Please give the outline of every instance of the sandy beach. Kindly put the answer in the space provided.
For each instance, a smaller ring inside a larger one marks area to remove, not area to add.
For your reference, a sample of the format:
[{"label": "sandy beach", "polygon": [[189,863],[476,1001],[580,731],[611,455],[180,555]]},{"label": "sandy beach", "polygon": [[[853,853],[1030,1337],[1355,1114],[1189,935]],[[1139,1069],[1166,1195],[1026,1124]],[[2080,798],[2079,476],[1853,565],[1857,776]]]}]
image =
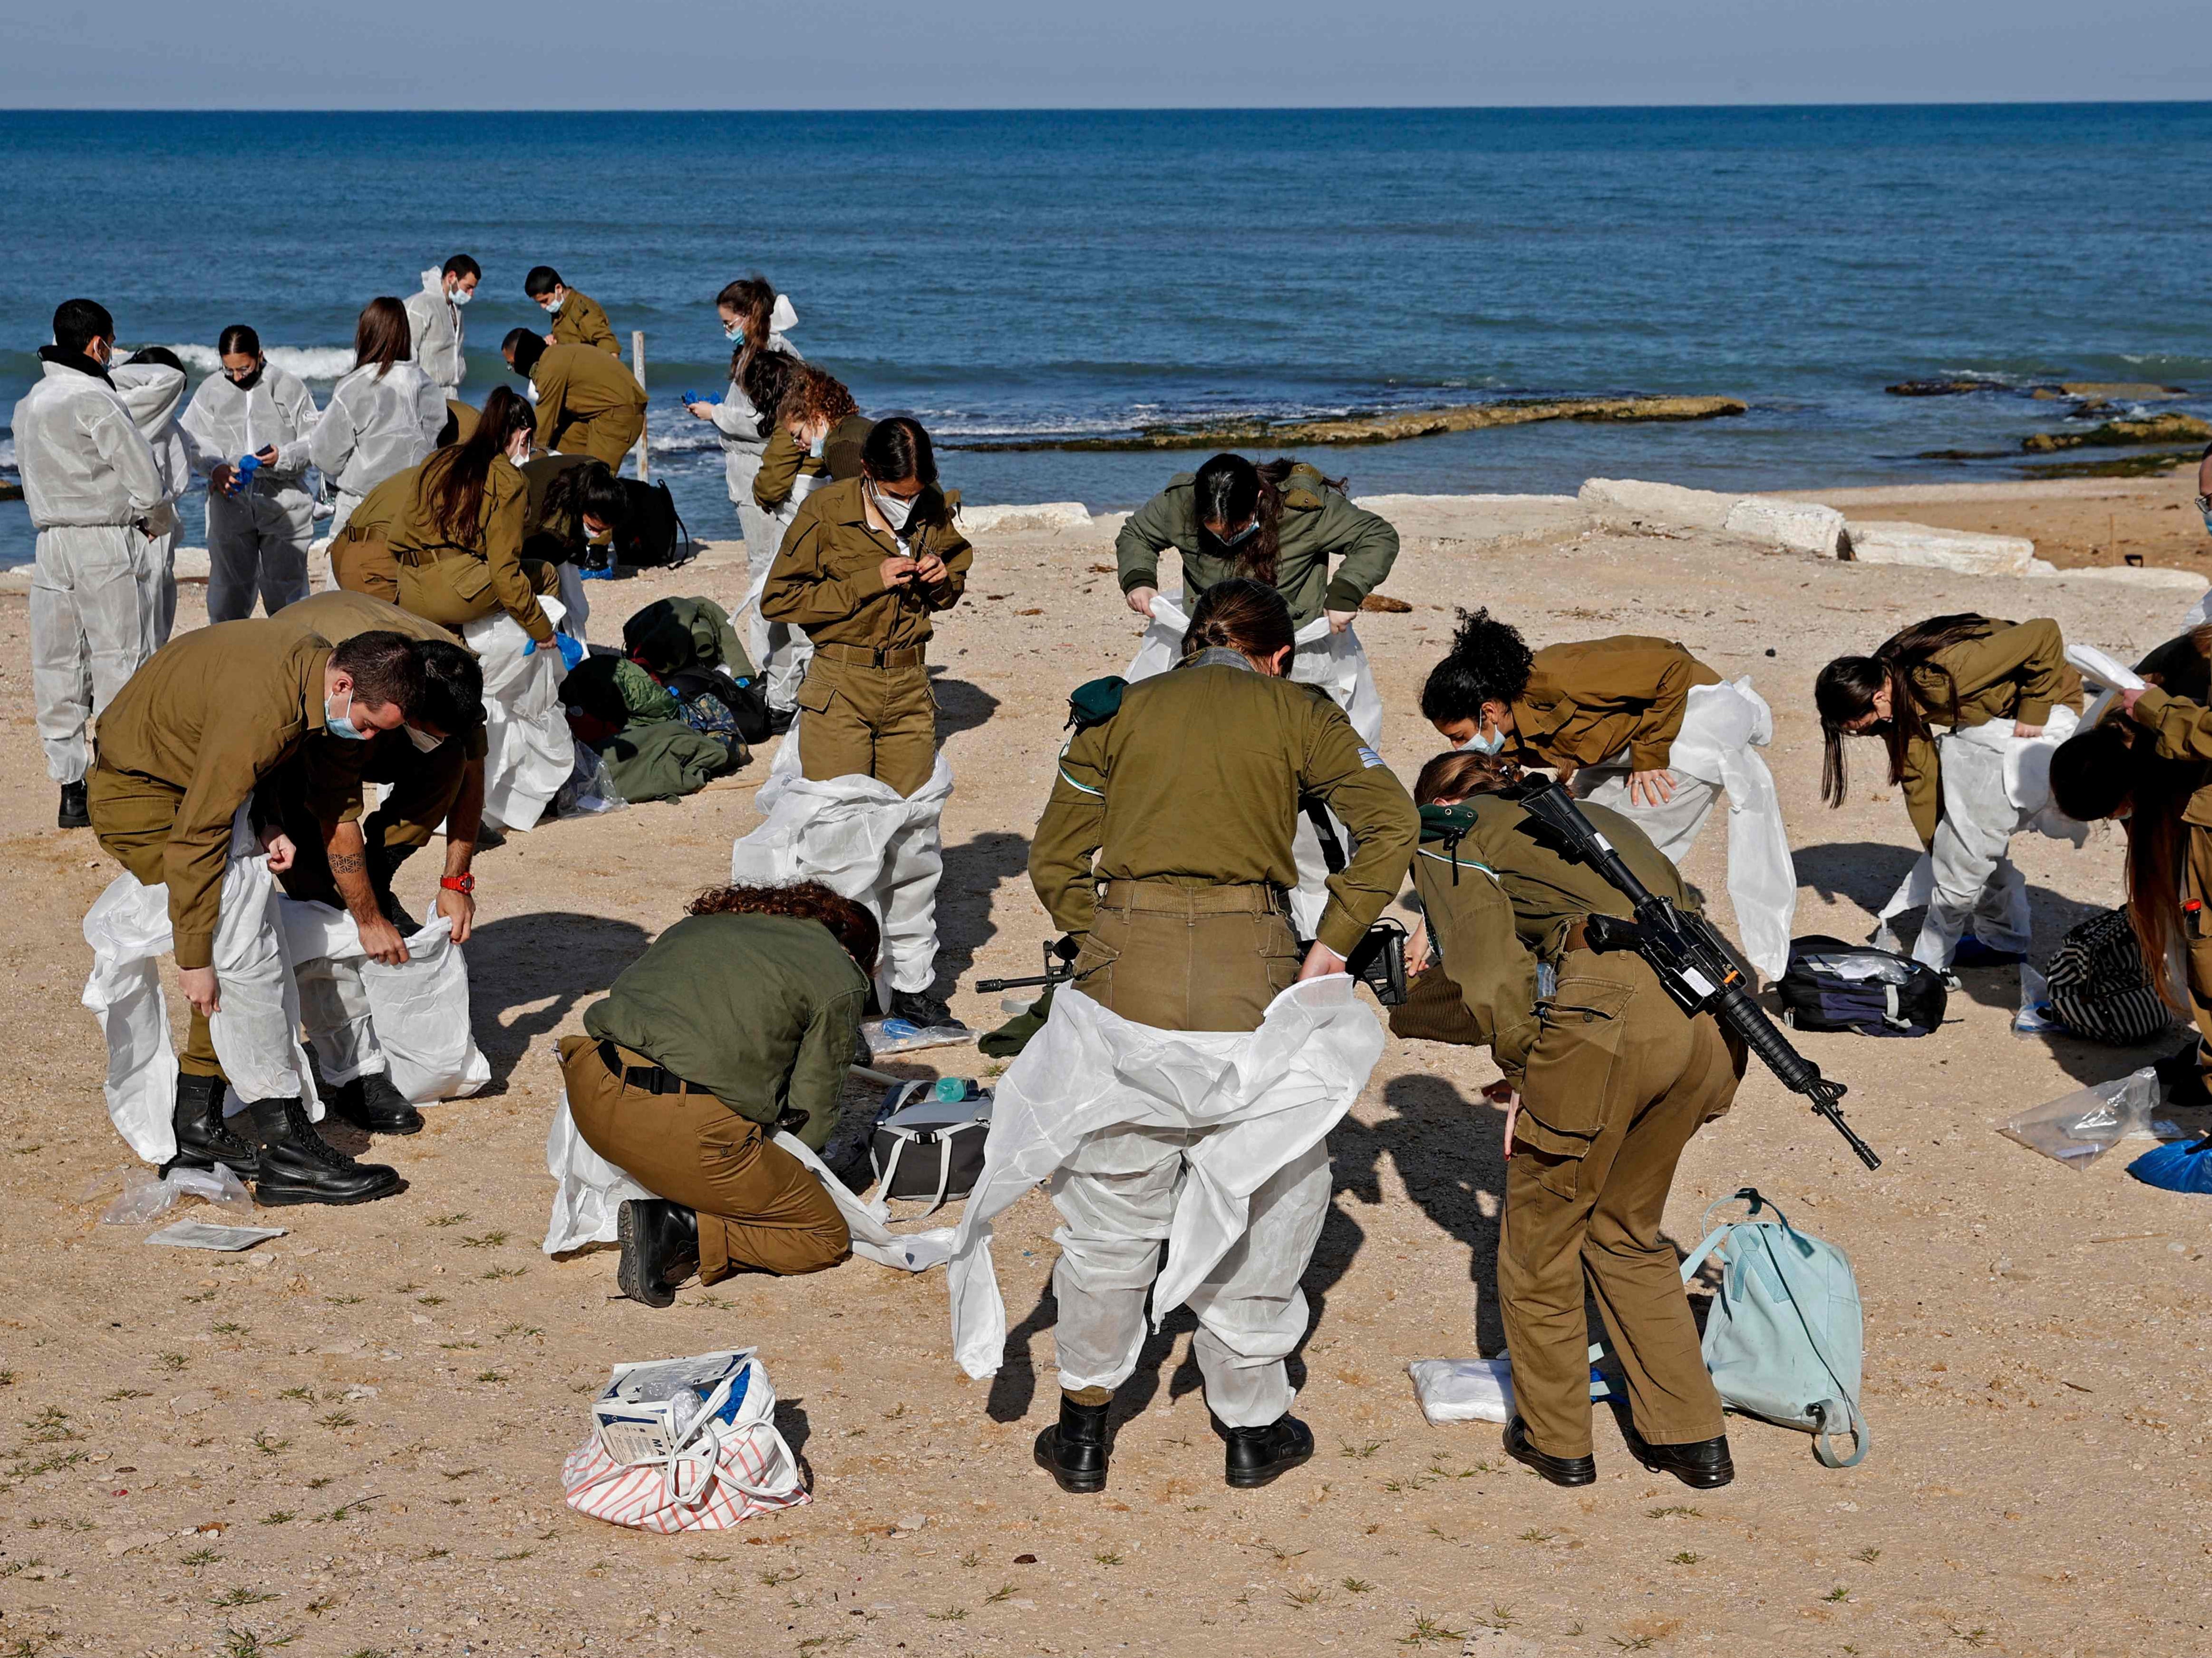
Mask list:
[{"label": "sandy beach", "polygon": [[[365,1208],[276,1212],[291,1235],[239,1257],[143,1248],[143,1229],[97,1224],[128,1152],[105,1118],[80,920],[115,872],[87,832],[58,832],[32,725],[25,601],[0,593],[0,835],[11,925],[0,944],[0,1035],[17,1060],[0,1108],[0,1235],[15,1280],[0,1327],[0,1653],[164,1655],[634,1654],[1481,1653],[2183,1655],[2212,1649],[2201,1291],[2208,1211],[2124,1178],[2122,1155],[2072,1170],[1999,1138],[1993,1124],[2144,1056],[2011,1035],[2016,974],[1971,971],[1942,1031],[1917,1042],[1804,1035],[1886,1165],[1874,1175],[1764,1072],[1688,1151],[1667,1218],[1686,1249],[1709,1204],[1749,1183],[1855,1259],[1865,1303],[1872,1455],[1852,1472],[1822,1470],[1800,1434],[1735,1419],[1735,1485],[1699,1496],[1638,1468],[1601,1415],[1595,1487],[1557,1491],[1504,1458],[1494,1426],[1427,1427],[1404,1371],[1410,1360],[1502,1351],[1494,1297],[1502,1115],[1480,1096],[1496,1072],[1484,1052],[1393,1041],[1334,1147],[1335,1205],[1306,1284],[1316,1321],[1291,1371],[1322,1454],[1265,1491],[1229,1492],[1188,1351],[1189,1317],[1170,1318],[1119,1404],[1119,1449],[1103,1497],[1063,1497],[1029,1457],[1053,1401],[1050,1206],[1033,1193],[1000,1226],[996,1253],[1014,1335],[996,1382],[966,1382],[951,1360],[944,1283],[853,1261],[822,1277],[689,1286],[665,1313],[615,1298],[611,1251],[548,1260],[544,1136],[559,1087],[551,1045],[693,891],[723,878],[773,751],[691,800],[546,826],[479,859],[480,932],[468,951],[491,1092],[431,1109],[424,1134],[376,1145],[410,1187]],[[2130,658],[2174,634],[2194,594],[2088,575],[2007,580],[1814,560],[1709,538],[1598,533],[1555,507],[1513,513],[1430,500],[1411,513],[1389,592],[1413,608],[1359,620],[1387,709],[1385,757],[1407,779],[1437,745],[1413,709],[1459,605],[1487,604],[1539,642],[1633,630],[1671,636],[1773,704],[1776,772],[1802,883],[1796,931],[1861,937],[1917,848],[1869,750],[1840,811],[1821,808],[1811,677],[1826,658],[1943,610],[2057,617],[2069,635]],[[1003,1018],[976,975],[1032,972],[1048,925],[1024,872],[1073,686],[1125,665],[1139,631],[1112,580],[1112,519],[1062,530],[980,531],[969,601],[944,618],[932,656],[956,789],[945,816],[940,984],[971,1024]],[[563,1509],[558,1474],[612,1363],[757,1345],[815,1489],[813,1503],[729,1533],[666,1539],[617,1530]],[[2146,562],[2212,573],[2187,471],[2163,479],[1792,493],[1862,515],[2031,537],[2062,568]],[[2121,892],[2119,843],[2106,829],[2083,847],[2022,838],[2040,948]],[[747,584],[738,550],[717,545],[690,568],[592,588],[594,639],[657,596],[700,592],[735,609]],[[1717,823],[1685,870],[1727,920]],[[972,1048],[890,1064],[907,1075],[987,1073]],[[400,881],[419,908],[435,874],[424,857]],[[179,627],[203,619],[187,585]]]}]

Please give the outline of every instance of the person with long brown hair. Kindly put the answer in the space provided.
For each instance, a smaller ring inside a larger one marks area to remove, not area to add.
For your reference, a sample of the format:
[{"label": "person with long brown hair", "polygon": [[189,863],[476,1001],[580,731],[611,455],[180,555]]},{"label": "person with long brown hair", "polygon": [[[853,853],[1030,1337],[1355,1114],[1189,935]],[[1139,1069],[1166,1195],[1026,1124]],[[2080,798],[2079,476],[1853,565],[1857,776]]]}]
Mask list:
[{"label": "person with long brown hair", "polygon": [[489,395],[478,426],[465,442],[440,449],[418,469],[413,496],[390,526],[386,537],[389,556],[397,564],[397,603],[415,614],[453,629],[501,610],[514,617],[536,646],[555,643],[556,634],[538,598],[558,590],[557,573],[551,566],[521,557],[528,488],[519,465],[530,453],[536,418],[528,402],[502,386]]},{"label": "person with long brown hair", "polygon": [[1899,789],[1927,856],[1884,910],[1878,940],[1889,945],[1888,920],[1923,895],[1929,908],[1912,956],[1938,971],[2019,961],[2033,942],[2023,878],[2007,855],[2011,835],[2026,824],[2026,814],[2007,795],[2005,764],[2007,744],[2071,732],[2080,692],[2080,678],[2066,663],[2060,625],[2047,617],[2017,624],[1963,613],[1935,616],[1899,632],[1869,656],[1838,657],[1821,670],[1814,691],[1824,732],[1823,799],[1834,808],[1848,796],[1846,738],[1878,738],[1887,750],[1887,781]]},{"label": "person with long brown hair", "polygon": [[[1146,1331],[1145,1309],[1183,1187],[1211,1158],[1202,1144],[1225,1129],[1201,1100],[1146,1086],[1144,1077],[1221,1071],[1220,1034],[1255,1032],[1293,984],[1338,975],[1402,881],[1418,825],[1405,791],[1331,701],[1283,677],[1295,650],[1289,604],[1271,585],[1235,576],[1210,586],[1190,619],[1180,666],[1127,689],[1117,712],[1080,728],[1066,748],[1032,843],[1029,872],[1038,897],[1075,947],[1073,979],[1057,988],[1045,1026],[1003,1078],[999,1098],[1009,1121],[1054,1121],[1108,1084],[1099,1074],[1064,1074],[1054,1055],[1064,1032],[1087,1057],[1126,1039],[1144,1051],[1146,1064],[1113,1072],[1117,1084],[1141,1096],[1121,1125],[1086,1131],[1051,1175],[1050,1191],[1065,1222],[1054,1278],[1061,1414],[1036,1442],[1036,1458],[1071,1493],[1103,1490],[1111,1448],[1106,1424],[1114,1391],[1133,1374]],[[1249,1203],[1247,1228],[1188,1298],[1200,1323],[1193,1347],[1225,1452],[1225,1479],[1237,1488],[1264,1485],[1312,1455],[1312,1433],[1288,1412],[1295,1397],[1283,1361],[1305,1335],[1308,1309],[1299,1287],[1331,1189],[1326,1143],[1318,1138],[1272,1163],[1221,1174]],[[1321,799],[1353,829],[1358,851],[1328,882],[1327,906],[1302,957],[1288,903],[1301,799]]]},{"label": "person with long brown hair", "polygon": [[833,1132],[878,947],[878,926],[867,908],[815,882],[779,886],[723,886],[702,892],[583,1015],[584,1034],[559,1042],[568,1109],[589,1146],[658,1196],[621,1205],[617,1281],[624,1296],[664,1308],[694,1271],[709,1286],[742,1269],[789,1275],[819,1271],[841,1262],[851,1247],[848,1225],[820,1180],[799,1158],[774,1142],[787,1132],[817,1153]]},{"label": "person with long brown hair", "polygon": [[384,296],[372,300],[356,319],[356,367],[338,380],[309,440],[309,457],[336,490],[337,506],[325,537],[333,543],[343,534],[353,512],[371,489],[386,478],[427,459],[448,416],[443,392],[411,359],[410,323],[404,303],[397,298]]},{"label": "person with long brown hair", "polygon": [[[2125,827],[2128,913],[2152,987],[2174,1011],[2191,1013],[2199,1035],[2190,1048],[2159,1066],[2181,1104],[2212,1103],[2212,708],[2207,658],[2212,652],[2212,627],[2201,627],[2154,650],[2136,669],[2149,688],[2123,694],[2100,723],[2061,744],[2051,759],[2051,793],[2058,809],[2083,822],[2118,818]],[[2179,956],[2184,964],[2188,1004],[2185,1008],[2166,965]]]},{"label": "person with long brown hair", "polygon": [[[1587,1301],[1594,1295],[1628,1381],[1627,1449],[1640,1463],[1702,1489],[1734,1479],[1719,1397],[1706,1370],[1673,1244],[1661,1233],[1668,1192],[1682,1151],[1698,1128],[1729,1108],[1743,1060],[1710,1015],[1687,1018],[1635,950],[1592,951],[1583,933],[1590,915],[1632,919],[1632,906],[1595,869],[1564,856],[1514,795],[1520,769],[1510,758],[1460,750],[1431,758],[1416,781],[1422,838],[1413,865],[1432,946],[1430,975],[1449,985],[1462,1028],[1448,1035],[1431,1014],[1409,1032],[1413,999],[1392,1017],[1401,1032],[1488,1046],[1514,1092],[1504,1127],[1505,1199],[1498,1251],[1498,1297],[1512,1365],[1516,1414],[1504,1435],[1506,1452],[1559,1486],[1588,1485],[1596,1479],[1589,1388]],[[1692,914],[1696,906],[1675,868],[1627,817],[1594,802],[1581,808],[1648,888]]]}]

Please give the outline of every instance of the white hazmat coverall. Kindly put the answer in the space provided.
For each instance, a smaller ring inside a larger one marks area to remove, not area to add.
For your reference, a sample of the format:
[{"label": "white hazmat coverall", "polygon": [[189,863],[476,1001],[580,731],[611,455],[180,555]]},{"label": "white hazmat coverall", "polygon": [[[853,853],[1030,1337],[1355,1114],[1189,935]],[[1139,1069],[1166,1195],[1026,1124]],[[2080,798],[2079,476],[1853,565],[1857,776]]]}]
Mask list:
[{"label": "white hazmat coverall", "polygon": [[[770,433],[764,428],[760,413],[733,375],[712,417],[725,447],[727,490],[738,517],[747,552],[750,575],[748,647],[772,708],[791,711],[812,647],[801,629],[761,616],[757,598],[787,531],[813,479],[796,478],[792,495],[774,513],[757,505],[752,489]],[[781,331],[797,325],[796,313],[787,299],[779,295],[771,313],[771,335],[764,349],[799,356]]]},{"label": "white hazmat coverall", "polygon": [[39,730],[52,779],[64,785],[82,781],[87,768],[86,724],[97,708],[103,708],[154,648],[143,592],[151,559],[149,538],[137,525],[161,509],[167,495],[152,449],[107,379],[52,360],[43,362],[41,380],[14,407],[11,428],[30,520],[38,532],[30,603],[33,690]]},{"label": "white hazmat coverall", "polygon": [[453,304],[445,290],[441,266],[422,271],[421,289],[404,301],[410,318],[413,361],[446,398],[456,397],[465,371],[463,345],[465,333],[460,308]]},{"label": "white hazmat coverall", "polygon": [[111,378],[137,425],[151,446],[167,497],[164,507],[149,514],[147,566],[141,577],[141,594],[151,619],[151,648],[157,649],[171,636],[176,605],[174,558],[178,526],[178,505],[191,486],[192,472],[189,446],[176,422],[187,381],[184,372],[158,362],[120,364],[111,370]]},{"label": "white hazmat coverall", "polygon": [[313,501],[305,487],[310,440],[319,417],[312,396],[297,377],[266,363],[251,389],[241,389],[221,373],[201,382],[180,423],[191,446],[194,466],[204,476],[273,445],[278,456],[246,482],[234,479],[235,495],[209,488],[206,538],[210,566],[206,609],[210,624],[252,616],[257,594],[267,616],[307,595],[307,553],[312,535]]},{"label": "white hazmat coverall", "polygon": [[343,532],[353,510],[377,483],[428,458],[448,415],[444,393],[415,363],[403,360],[383,368],[359,367],[339,380],[312,433],[308,456],[337,491],[337,510],[325,534],[332,542]]},{"label": "white hazmat coverall", "polygon": [[990,1375],[1001,1364],[1007,1323],[990,1255],[992,1221],[1043,1179],[1063,1219],[1055,1274],[1059,1382],[1064,1391],[1117,1388],[1133,1374],[1144,1343],[1147,1294],[1154,1326],[1187,1303],[1200,1322],[1193,1344],[1211,1412],[1227,1427],[1263,1427],[1282,1418],[1294,1400],[1284,1362],[1305,1333],[1309,1309],[1299,1284],[1327,1217],[1332,1183],[1325,1138],[1358,1097],[1385,1044],[1378,1021],[1357,998],[1351,978],[1339,974],[1296,984],[1277,996],[1254,1032],[1170,1032],[1123,1019],[1063,984],[1045,1024],[1000,1078],[986,1145],[984,1169],[955,1233],[949,1280],[956,1358],[972,1378]]}]

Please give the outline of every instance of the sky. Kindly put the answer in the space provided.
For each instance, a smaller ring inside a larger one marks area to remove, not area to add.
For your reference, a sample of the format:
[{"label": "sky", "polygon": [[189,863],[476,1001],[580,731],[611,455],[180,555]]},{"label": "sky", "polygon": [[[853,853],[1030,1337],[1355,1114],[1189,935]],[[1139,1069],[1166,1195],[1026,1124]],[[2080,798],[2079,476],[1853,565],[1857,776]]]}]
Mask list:
[{"label": "sky", "polygon": [[829,109],[1459,106],[2117,100],[2193,99],[2212,82],[2212,35],[2203,0],[2142,0],[2106,6],[2069,0],[841,0],[828,5],[763,5],[757,0],[532,0],[525,6],[424,0],[192,6],[166,0],[0,0],[0,107],[264,109]]}]

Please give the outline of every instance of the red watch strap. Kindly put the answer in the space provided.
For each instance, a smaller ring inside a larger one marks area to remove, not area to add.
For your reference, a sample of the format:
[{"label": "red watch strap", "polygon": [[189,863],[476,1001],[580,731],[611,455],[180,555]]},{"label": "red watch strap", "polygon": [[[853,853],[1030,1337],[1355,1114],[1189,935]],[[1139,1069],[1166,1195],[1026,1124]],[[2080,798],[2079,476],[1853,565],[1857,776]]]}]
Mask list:
[{"label": "red watch strap", "polygon": [[440,883],[441,889],[472,895],[476,883],[472,872],[458,877],[449,876],[442,877]]}]

